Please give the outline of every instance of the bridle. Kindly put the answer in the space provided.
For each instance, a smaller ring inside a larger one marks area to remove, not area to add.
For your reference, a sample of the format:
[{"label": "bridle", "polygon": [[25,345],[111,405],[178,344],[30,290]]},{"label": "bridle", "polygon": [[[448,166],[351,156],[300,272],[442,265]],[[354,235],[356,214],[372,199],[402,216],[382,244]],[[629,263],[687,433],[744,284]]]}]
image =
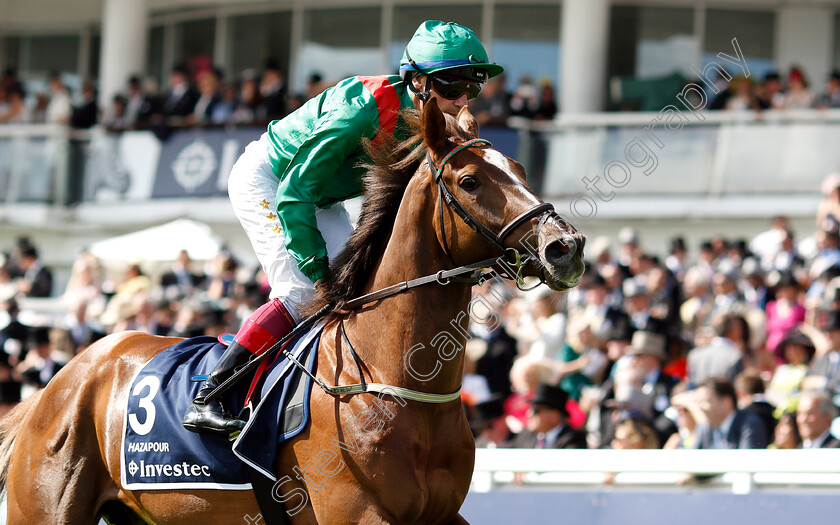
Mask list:
[{"label": "bridle", "polygon": [[[541,203],[520,214],[504,226],[499,233],[495,233],[467,210],[448,187],[443,179],[444,169],[451,159],[459,152],[472,147],[484,145],[492,147],[491,141],[479,138],[474,138],[458,144],[443,157],[439,166],[435,164],[431,156],[431,152],[427,150],[426,161],[434,176],[434,180],[438,188],[439,198],[439,215],[442,241],[444,251],[454,266],[459,266],[455,262],[448,244],[445,227],[444,214],[444,203],[474,231],[499,251],[502,256],[512,252],[518,263],[521,257],[515,248],[504,248],[504,240],[522,224],[538,216],[542,216],[540,225],[552,217],[558,217],[552,204],[548,203]],[[511,276],[518,281],[517,276]]]}]

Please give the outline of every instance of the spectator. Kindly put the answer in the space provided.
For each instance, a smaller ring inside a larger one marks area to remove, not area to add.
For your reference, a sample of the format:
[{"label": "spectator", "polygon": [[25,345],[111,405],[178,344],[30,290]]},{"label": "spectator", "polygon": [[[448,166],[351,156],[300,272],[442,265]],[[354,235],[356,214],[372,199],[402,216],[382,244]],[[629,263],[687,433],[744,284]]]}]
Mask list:
[{"label": "spectator", "polygon": [[193,112],[198,97],[197,93],[190,83],[189,78],[189,73],[185,66],[181,65],[174,67],[170,75],[170,88],[164,99],[161,110],[163,118],[167,120],[170,124],[178,124],[183,122],[183,120]]},{"label": "spectator", "polygon": [[531,305],[528,311],[519,321],[515,334],[520,343],[527,345],[529,357],[534,360],[546,359],[553,360],[562,357],[561,351],[566,339],[566,315],[561,312],[558,303],[562,298],[557,292],[544,288],[526,295],[526,299],[530,301]]},{"label": "spectator", "polygon": [[[697,397],[697,391],[689,391],[681,390],[678,393],[676,387],[671,402],[671,406],[668,410],[670,418],[675,421],[678,431],[669,438],[662,448],[670,450],[675,449],[694,449],[695,433],[698,423],[707,421],[706,414],[699,408]],[[685,384],[680,386],[684,388]]]},{"label": "spectator", "polygon": [[[260,85],[261,102],[257,111],[257,117],[262,120],[271,121],[282,118],[288,113],[286,104],[287,88],[283,74],[278,65],[270,62],[265,68]],[[315,93],[314,87],[312,97],[317,96],[320,92]]]},{"label": "spectator", "polygon": [[117,94],[112,98],[112,103],[110,109],[107,110],[103,123],[106,127],[112,130],[121,130],[130,129],[132,125],[128,119],[127,110],[127,100],[123,95]]},{"label": "spectator", "polygon": [[820,98],[817,104],[817,108],[840,108],[840,71],[834,71],[829,76],[827,80],[825,93]]},{"label": "spectator", "polygon": [[766,306],[766,330],[767,334],[766,347],[769,351],[774,352],[777,358],[781,360],[784,356],[778,347],[780,342],[805,320],[805,308],[798,300],[799,284],[791,272],[785,272],[779,276],[774,288],[775,300],[769,301]]},{"label": "spectator", "polygon": [[611,448],[623,450],[634,449],[653,449],[660,448],[658,439],[655,431],[651,425],[650,419],[644,414],[634,410],[622,412],[615,429],[615,434],[611,442]]},{"label": "spectator", "polygon": [[706,414],[708,421],[698,425],[695,431],[695,439],[694,448],[701,449],[765,449],[769,443],[767,435],[762,422],[756,415],[738,410],[735,390],[731,382],[725,378],[710,378],[700,385],[698,389],[699,406]]},{"label": "spectator", "polygon": [[305,92],[305,101],[316,97],[322,93],[327,87],[323,81],[323,77],[319,72],[314,72],[308,77]]},{"label": "spectator", "polygon": [[49,88],[50,98],[48,106],[46,108],[46,122],[57,124],[69,124],[72,114],[72,103],[70,95],[67,88],[61,81],[59,74],[55,72],[49,76]]},{"label": "spectator", "polygon": [[730,82],[729,88],[732,94],[727,100],[725,105],[725,109],[733,111],[756,110],[761,109],[760,104],[755,95],[753,85],[750,79],[741,77],[734,79]]},{"label": "spectator", "polygon": [[21,401],[21,389],[22,385],[19,375],[15,372],[7,354],[0,352],[0,418],[6,415],[17,403]]},{"label": "spectator", "polygon": [[584,318],[578,318],[579,320],[569,326],[569,333],[568,342],[562,350],[562,357],[554,362],[555,378],[559,383],[560,388],[567,392],[573,399],[578,400],[583,387],[599,383],[607,363],[607,358],[600,348],[591,328]]},{"label": "spectator", "polygon": [[775,371],[768,387],[768,395],[771,401],[785,411],[790,407],[795,396],[802,389],[802,385],[808,373],[808,368],[815,352],[814,343],[806,335],[799,333],[794,333],[779,343],[778,348],[786,362],[778,366]]},{"label": "spectator", "polygon": [[69,356],[52,348],[49,328],[42,327],[35,329],[32,333],[32,347],[26,355],[25,359],[18,364],[16,369],[23,379],[22,396],[25,399],[47,385],[50,380],[58,373],[69,360]]},{"label": "spectator", "polygon": [[539,102],[533,117],[536,120],[552,120],[558,111],[558,108],[555,101],[555,93],[553,87],[549,80],[544,80],[541,84]]},{"label": "spectator", "polygon": [[97,123],[99,115],[95,85],[90,81],[85,81],[82,87],[80,103],[72,108],[70,123],[71,127],[79,129],[88,129],[92,127]]},{"label": "spectator", "polygon": [[170,271],[164,273],[161,279],[161,285],[164,287],[165,295],[170,298],[179,298],[187,296],[202,286],[205,281],[206,276],[193,272],[192,266],[192,261],[187,250],[181,250],[176,260],[172,264]]},{"label": "spectator", "polygon": [[242,79],[239,87],[238,96],[238,102],[235,110],[230,120],[234,123],[244,123],[253,122],[256,118],[260,105],[260,97],[258,77],[254,71],[247,71],[242,73]]},{"label": "spectator", "polygon": [[831,423],[838,415],[838,410],[828,393],[816,391],[807,391],[802,394],[797,407],[796,420],[798,429],[802,439],[801,448],[840,448],[840,440],[831,434]]},{"label": "spectator", "polygon": [[783,104],[784,95],[782,92],[782,86],[780,77],[777,72],[768,72],[765,76],[763,81],[760,87],[757,91],[757,97],[758,103],[761,109],[772,109],[781,107]]},{"label": "spectator", "polygon": [[125,98],[126,102],[124,117],[122,123],[125,128],[142,127],[147,126],[150,116],[161,109],[155,107],[155,100],[147,92],[139,76],[134,75],[129,78],[128,85],[128,91]]},{"label": "spectator", "polygon": [[214,124],[236,123],[235,115],[239,104],[237,91],[235,85],[226,82],[221,89],[220,100],[213,109],[209,120]]},{"label": "spectator", "polygon": [[477,404],[472,407],[473,416],[471,421],[471,425],[476,436],[476,448],[494,448],[501,447],[512,438],[510,431],[505,421],[502,396],[495,396],[485,401]]},{"label": "spectator", "polygon": [[622,287],[625,304],[625,309],[631,320],[634,329],[639,330],[643,330],[647,329],[651,317],[650,304],[650,298],[646,286],[640,282],[640,279],[631,279],[625,279]]},{"label": "spectator", "polygon": [[717,328],[717,336],[708,345],[692,349],[688,355],[688,375],[691,383],[698,385],[714,377],[724,377],[732,381],[744,368],[742,350],[737,346],[736,341],[744,336],[746,321],[739,315],[730,315],[719,318],[716,322]]},{"label": "spectator", "polygon": [[767,436],[773,436],[776,424],[776,420],[774,416],[775,407],[768,402],[764,394],[765,390],[764,383],[759,374],[752,372],[743,372],[736,377],[734,384],[737,400],[738,409],[745,412],[754,414],[759,417],[763,424]]},{"label": "spectator", "polygon": [[[497,308],[502,317],[501,321],[492,329],[485,324],[475,324],[470,328],[475,334],[486,342],[487,348],[483,355],[477,359],[476,372],[484,376],[487,380],[488,385],[492,394],[499,395],[504,399],[508,398],[512,393],[510,375],[510,371],[517,356],[517,341],[508,332],[505,327],[507,316],[507,306]],[[489,290],[490,284],[485,284],[482,288],[483,292]],[[496,297],[491,293],[484,293],[484,298]]]},{"label": "spectator", "polygon": [[824,197],[820,203],[817,211],[816,222],[818,229],[831,229],[830,225],[826,228],[824,228],[828,221],[833,221],[834,224],[840,223],[840,174],[836,173],[831,173],[825,177],[821,185],[821,191]]},{"label": "spectator", "polygon": [[531,399],[540,383],[547,382],[552,379],[553,371],[547,363],[542,361],[534,361],[526,357],[519,357],[514,363],[510,371],[510,375],[513,394],[504,401],[505,415],[510,416],[508,424],[513,432],[519,432],[526,421]]},{"label": "spectator", "polygon": [[568,396],[563,390],[545,383],[541,383],[536,390],[528,410],[526,428],[509,442],[509,446],[513,448],[535,448],[539,449],[550,448],[586,448],[586,438],[583,432],[573,429],[568,423],[569,413],[566,407]]},{"label": "spectator", "polygon": [[19,362],[24,356],[28,348],[31,332],[29,327],[21,323],[18,318],[19,313],[18,302],[11,297],[6,299],[2,305],[2,311],[6,313],[7,319],[6,324],[0,330],[0,351],[3,355],[10,356],[12,364]]},{"label": "spectator", "polygon": [[794,449],[801,448],[802,442],[797,426],[796,419],[796,414],[788,412],[781,416],[775,428],[774,436],[774,440],[768,448],[775,449]]},{"label": "spectator", "polygon": [[50,297],[52,289],[52,272],[47,268],[43,264],[39,257],[37,249],[33,246],[29,245],[22,248],[18,262],[18,266],[23,275],[18,279],[18,288],[21,293],[29,297]]},{"label": "spectator", "polygon": [[815,103],[815,95],[808,87],[808,83],[802,70],[797,67],[793,67],[788,75],[787,84],[787,90],[782,101],[781,109],[805,109],[812,108]]},{"label": "spectator", "polygon": [[27,123],[31,121],[31,114],[29,109],[26,105],[24,99],[25,95],[23,89],[19,87],[7,88],[5,110],[0,110],[0,123],[6,123],[10,124],[21,123]]},{"label": "spectator", "polygon": [[478,97],[472,101],[469,106],[479,125],[484,126],[505,126],[510,112],[509,97],[504,88],[504,74],[500,74],[492,78],[485,84]]},{"label": "spectator", "polygon": [[512,93],[509,103],[510,111],[510,115],[532,119],[536,113],[539,103],[537,91],[533,84],[532,80],[529,76],[525,75],[520,80],[519,84]]},{"label": "spectator", "polygon": [[680,281],[684,279],[687,267],[687,250],[685,240],[681,237],[676,237],[671,240],[669,254],[665,261],[665,265],[672,274]]},{"label": "spectator", "polygon": [[775,258],[781,248],[782,241],[786,231],[789,229],[789,223],[787,218],[783,216],[772,217],[770,229],[755,236],[749,244],[749,249],[761,262],[762,268],[768,271],[773,268]]},{"label": "spectator", "polygon": [[217,107],[221,102],[221,95],[219,91],[219,87],[221,74],[216,68],[208,68],[199,72],[197,76],[198,93],[198,97],[191,113],[187,117],[187,123],[192,124],[206,124],[210,122]]},{"label": "spectator", "polygon": [[817,358],[812,360],[807,376],[803,383],[802,389],[819,389],[835,394],[840,393],[840,310],[832,310],[827,314],[822,335],[825,342],[825,347]]}]

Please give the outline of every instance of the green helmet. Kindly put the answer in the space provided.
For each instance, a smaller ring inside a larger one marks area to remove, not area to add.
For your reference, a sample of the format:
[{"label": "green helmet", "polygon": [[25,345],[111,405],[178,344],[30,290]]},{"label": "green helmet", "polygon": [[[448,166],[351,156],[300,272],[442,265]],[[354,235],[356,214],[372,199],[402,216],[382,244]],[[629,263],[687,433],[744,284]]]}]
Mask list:
[{"label": "green helmet", "polygon": [[495,63],[490,63],[485,48],[471,29],[452,22],[430,21],[422,22],[407,45],[400,66],[400,73],[404,80],[419,74],[431,74],[445,71],[452,75],[476,82],[483,82],[503,72],[503,68]]}]

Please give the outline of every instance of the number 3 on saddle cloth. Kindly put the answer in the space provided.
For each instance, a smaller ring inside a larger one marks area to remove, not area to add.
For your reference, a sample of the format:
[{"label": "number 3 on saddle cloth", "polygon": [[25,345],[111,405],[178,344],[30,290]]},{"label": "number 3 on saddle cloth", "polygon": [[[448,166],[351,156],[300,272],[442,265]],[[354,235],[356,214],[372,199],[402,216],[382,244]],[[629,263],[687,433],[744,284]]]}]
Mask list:
[{"label": "number 3 on saddle cloth", "polygon": [[[245,427],[232,446],[227,436],[212,434],[198,434],[185,430],[181,424],[183,416],[201,386],[201,379],[212,371],[226,347],[212,337],[197,337],[180,342],[152,358],[132,380],[127,401],[121,451],[121,479],[123,487],[129,490],[214,489],[251,490],[248,465],[270,478],[276,479],[272,470],[277,444],[296,435],[306,427],[309,417],[309,398],[313,382],[280,353],[262,376],[266,379],[252,398],[249,407],[242,412],[252,414]],[[289,342],[285,348],[314,374],[317,361],[317,348],[324,323],[318,323]],[[224,394],[225,406],[242,408],[248,383],[244,381]]]}]

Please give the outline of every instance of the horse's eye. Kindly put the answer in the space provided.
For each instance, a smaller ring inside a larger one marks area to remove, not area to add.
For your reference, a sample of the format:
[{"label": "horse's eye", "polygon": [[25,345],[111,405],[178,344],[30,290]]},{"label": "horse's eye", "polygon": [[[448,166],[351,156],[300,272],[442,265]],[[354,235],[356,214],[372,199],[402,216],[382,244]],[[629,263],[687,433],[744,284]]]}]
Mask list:
[{"label": "horse's eye", "polygon": [[459,186],[464,189],[469,191],[473,190],[477,188],[479,184],[478,180],[470,176],[466,176],[459,180]]}]

